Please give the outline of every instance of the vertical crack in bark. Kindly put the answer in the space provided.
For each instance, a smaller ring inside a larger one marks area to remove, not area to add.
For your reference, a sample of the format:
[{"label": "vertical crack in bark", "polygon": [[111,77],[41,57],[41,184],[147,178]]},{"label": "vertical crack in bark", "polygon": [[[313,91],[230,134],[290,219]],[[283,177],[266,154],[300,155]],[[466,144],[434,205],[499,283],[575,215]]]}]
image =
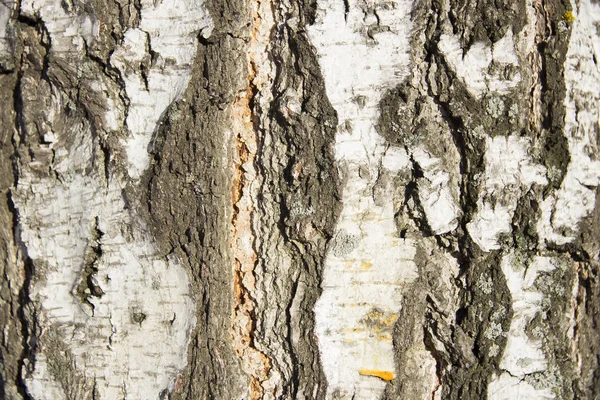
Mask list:
[{"label": "vertical crack in bark", "polygon": [[565,116],[564,105],[566,94],[566,89],[564,65],[566,60],[567,44],[570,40],[571,30],[566,31],[566,35],[558,32],[555,24],[556,17],[563,13],[558,9],[567,8],[568,0],[556,0],[550,3],[534,1],[537,52],[532,54],[531,66],[532,72],[529,124],[530,131],[538,133],[539,139],[544,144],[543,162],[549,171],[550,184],[547,189],[559,189],[566,174],[571,155],[568,146],[568,140],[564,133]]},{"label": "vertical crack in bark", "polygon": [[[19,393],[24,400],[33,400],[27,391],[24,374],[30,371],[35,362],[35,340],[30,340],[36,336],[35,313],[33,308],[33,315],[29,315],[32,311],[31,307],[30,288],[34,270],[33,262],[28,254],[27,249],[20,236],[18,213],[9,190],[7,201],[8,209],[12,216],[12,227],[14,244],[17,249],[18,260],[22,260],[23,274],[22,285],[18,293],[17,316],[21,326],[21,351],[18,357],[18,368],[16,378],[16,386]],[[21,83],[23,76],[22,53],[14,57],[18,60],[15,83],[13,90],[14,126],[14,133],[11,140],[13,153],[11,159],[13,178],[13,187],[17,186],[19,175],[18,149],[20,135],[24,134],[23,111],[23,101],[21,89]],[[46,61],[43,66],[47,67]]]},{"label": "vertical crack in bark", "polygon": [[575,379],[573,386],[577,398],[592,398],[600,384],[600,370],[598,366],[600,359],[600,338],[596,331],[600,317],[598,301],[599,285],[598,273],[599,269],[597,261],[590,263],[577,263],[576,268],[578,274],[575,289],[575,295],[573,338],[571,349],[579,369],[580,376]]},{"label": "vertical crack in bark", "polygon": [[235,147],[234,154],[234,175],[232,189],[233,212],[232,217],[232,244],[234,264],[234,292],[235,300],[233,330],[234,348],[243,365],[244,371],[251,376],[250,389],[250,399],[262,399],[265,395],[264,381],[268,379],[271,368],[271,360],[262,352],[256,348],[254,333],[255,332],[256,284],[255,269],[258,263],[258,256],[256,252],[256,238],[253,226],[255,215],[255,203],[258,171],[256,165],[258,133],[258,118],[255,114],[255,99],[258,94],[268,83],[259,69],[263,67],[260,61],[267,60],[267,52],[271,27],[263,16],[272,14],[272,5],[270,1],[258,0],[252,3],[253,25],[248,48],[248,87],[236,96],[232,107],[233,129]]},{"label": "vertical crack in bark", "polygon": [[234,175],[232,191],[232,198],[234,210],[232,218],[232,245],[234,257],[234,293],[236,302],[234,314],[234,324],[233,328],[234,346],[237,355],[242,359],[244,370],[251,375],[251,399],[261,399],[264,393],[260,382],[266,379],[270,370],[270,361],[265,355],[255,348],[253,339],[255,311],[256,304],[255,300],[256,280],[254,273],[258,258],[255,249],[255,238],[252,226],[254,209],[252,196],[253,186],[256,177],[255,160],[257,147],[256,138],[250,105],[254,89],[251,76],[248,90],[240,93],[235,99],[232,112],[234,120],[235,149],[234,160]]},{"label": "vertical crack in bark", "polygon": [[33,315],[28,315],[32,312],[30,293],[30,288],[34,270],[33,262],[27,253],[26,247],[20,238],[18,227],[18,212],[15,207],[13,201],[9,198],[9,207],[14,219],[13,225],[14,235],[14,242],[17,247],[20,254],[19,258],[23,260],[24,281],[19,292],[17,314],[21,324],[21,341],[22,347],[18,365],[17,378],[17,387],[20,395],[26,400],[34,400],[27,392],[24,373],[29,372],[35,363],[35,350],[36,352],[35,340],[31,339],[36,337],[36,325],[34,322],[37,318],[33,309]]}]

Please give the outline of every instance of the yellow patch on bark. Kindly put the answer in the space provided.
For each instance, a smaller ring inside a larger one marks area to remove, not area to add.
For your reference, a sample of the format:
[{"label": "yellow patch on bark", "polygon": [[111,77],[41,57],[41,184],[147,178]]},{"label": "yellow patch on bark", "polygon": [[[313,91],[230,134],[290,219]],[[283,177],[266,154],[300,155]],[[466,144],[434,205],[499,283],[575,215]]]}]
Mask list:
[{"label": "yellow patch on bark", "polygon": [[572,11],[565,11],[563,15],[562,16],[562,20],[568,23],[571,23],[575,21],[575,17]]},{"label": "yellow patch on bark", "polygon": [[388,371],[379,370],[367,369],[359,369],[358,371],[360,375],[377,377],[385,381],[390,381],[394,379],[394,375],[392,372]]},{"label": "yellow patch on bark", "polygon": [[370,262],[366,260],[362,260],[360,266],[360,268],[364,270],[368,270],[372,268],[373,264]]}]

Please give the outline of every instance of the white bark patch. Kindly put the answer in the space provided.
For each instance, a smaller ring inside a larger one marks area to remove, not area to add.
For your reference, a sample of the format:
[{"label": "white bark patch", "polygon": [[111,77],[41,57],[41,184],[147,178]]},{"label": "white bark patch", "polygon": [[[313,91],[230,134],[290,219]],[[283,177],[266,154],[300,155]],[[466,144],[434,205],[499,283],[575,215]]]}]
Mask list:
[{"label": "white bark patch", "polygon": [[395,377],[391,331],[400,308],[403,287],[415,279],[417,274],[414,258],[416,250],[413,242],[397,237],[391,192],[385,205],[375,205],[372,190],[380,165],[395,171],[410,167],[408,156],[404,150],[393,150],[384,157],[386,143],[374,128],[379,114],[378,106],[383,94],[406,78],[409,61],[410,13],[413,2],[404,0],[381,2],[349,0],[347,10],[342,0],[318,2],[317,22],[308,29],[311,40],[317,49],[329,99],[337,111],[340,125],[336,139],[336,160],[348,166],[348,181],[343,194],[343,209],[332,248],[325,262],[323,286],[324,292],[316,306],[316,330],[328,385],[328,398],[376,399],[384,390],[386,381]]},{"label": "white bark patch", "polygon": [[547,184],[544,167],[533,163],[528,153],[530,142],[529,138],[509,136],[511,137],[486,138],[485,167],[485,174],[483,178],[481,195],[478,201],[477,211],[473,218],[467,225],[467,229],[472,239],[484,251],[496,250],[500,248],[498,241],[498,234],[511,232],[511,221],[519,198],[525,191],[534,184]]},{"label": "white bark patch", "polygon": [[[93,390],[103,399],[122,398],[157,399],[164,390],[172,390],[179,370],[184,369],[190,332],[195,323],[195,302],[192,298],[186,271],[175,259],[158,256],[151,239],[139,225],[134,226],[122,195],[122,181],[115,177],[109,184],[93,170],[100,151],[86,122],[73,121],[68,132],[43,132],[49,151],[54,151],[54,170],[61,180],[32,173],[39,162],[24,166],[14,197],[20,218],[21,237],[36,268],[31,288],[31,298],[40,308],[39,322],[41,330],[34,364],[24,372],[28,393],[36,399],[88,398]],[[141,37],[161,36],[155,43],[158,58],[150,70],[145,100],[128,92],[132,101],[128,120],[137,131],[141,112],[151,122],[143,127],[150,136],[165,107],[185,88],[195,43],[190,26],[209,26],[209,20],[200,3],[194,1],[154,7],[152,3],[143,2],[145,20],[140,25],[151,34],[136,35],[139,31],[128,32],[123,44],[134,50],[125,56],[120,48],[115,57],[133,64],[128,67],[139,71]],[[42,18],[51,36],[51,55],[72,61],[74,72],[84,60],[84,43],[89,44],[97,34],[98,22],[93,15],[64,11],[59,1],[23,1],[23,14]],[[55,90],[48,114],[49,121],[61,119],[66,100]],[[117,127],[121,111],[110,113],[109,126]],[[100,78],[91,85],[100,92],[104,86]],[[186,54],[172,54],[171,46]],[[148,143],[140,142],[140,147],[145,153]],[[48,346],[53,339],[61,349]],[[144,41],[144,51],[149,52],[149,42]]]},{"label": "white bark patch", "polygon": [[[123,44],[111,55],[111,63],[121,71],[126,87],[126,91],[130,104],[126,122],[131,135],[125,144],[129,163],[128,172],[132,178],[138,178],[148,166],[149,161],[148,146],[160,120],[164,112],[171,103],[178,99],[188,84],[192,61],[196,53],[197,42],[196,37],[201,30],[203,37],[208,37],[213,29],[212,21],[201,0],[166,1],[142,0],[140,28],[127,30]],[[143,77],[142,62],[147,62],[150,66]]]},{"label": "white bark patch", "polygon": [[520,378],[511,376],[508,373],[504,373],[492,381],[488,387],[488,400],[513,400],[517,399],[540,400],[554,399],[555,397],[550,389],[539,390],[529,383]]},{"label": "white bark patch", "polygon": [[541,205],[542,215],[537,227],[541,244],[552,242],[560,245],[572,242],[577,236],[579,222],[593,211],[595,204],[596,188],[600,183],[600,162],[593,155],[598,153],[598,144],[600,109],[600,70],[596,62],[600,59],[600,38],[597,27],[600,22],[600,5],[591,0],[582,0],[578,5],[572,4],[575,14],[565,68],[565,80],[567,88],[566,100],[565,133],[567,138],[571,159],[560,189],[544,200]]},{"label": "white bark patch", "polygon": [[414,160],[419,166],[423,172],[423,178],[419,178],[417,181],[419,196],[428,223],[432,231],[436,234],[441,234],[449,232],[455,229],[458,225],[458,219],[461,211],[456,198],[452,191],[452,186],[455,185],[449,172],[444,169],[445,167],[440,160],[432,155],[427,151],[421,148],[418,148],[411,153]]},{"label": "white bark patch", "polygon": [[[77,168],[72,173],[66,172],[68,166],[65,162],[60,182],[50,178],[38,178],[25,170],[15,194],[15,202],[19,211],[21,235],[36,268],[30,296],[41,308],[41,337],[52,333],[63,340],[72,362],[69,366],[81,374],[82,382],[73,382],[73,388],[67,389],[56,372],[56,354],[47,356],[42,339],[36,353],[35,370],[26,380],[29,393],[36,399],[67,399],[67,390],[75,390],[78,384],[90,391],[89,384],[94,381],[100,398],[135,398],[156,399],[161,391],[173,385],[177,372],[185,367],[188,338],[195,321],[195,303],[190,294],[189,281],[185,271],[174,258],[167,260],[156,256],[152,242],[143,232],[132,228],[130,218],[122,197],[119,185],[115,183],[106,188],[102,180]],[[83,143],[72,153],[57,156],[76,160],[72,165],[90,165],[92,157],[91,133],[88,128],[79,133]],[[79,292],[82,282],[87,288],[84,267],[94,248],[101,250],[92,265],[99,271],[89,277],[100,291],[94,296],[88,288],[84,293]],[[93,239],[96,229],[101,233],[98,239]]]},{"label": "white bark patch", "polygon": [[[90,380],[95,380],[100,398],[158,398],[158,394],[172,384],[178,371],[185,367],[188,336],[194,322],[194,302],[190,295],[189,283],[185,270],[173,259],[167,261],[156,256],[151,241],[138,231],[126,234],[129,221],[119,186],[103,190],[93,178],[76,174],[62,184],[49,179],[40,181],[26,174],[21,180],[16,196],[24,242],[41,275],[32,285],[31,298],[42,306],[43,317],[40,321],[43,335],[53,328],[65,342],[73,356],[73,368]],[[45,388],[64,384],[50,372],[43,345],[37,352],[34,373],[27,380],[28,391],[36,399],[67,399],[64,389],[59,395],[51,395]],[[92,278],[104,294],[87,298],[93,307],[78,298],[77,288],[83,279],[84,259],[91,246],[97,246],[103,251],[95,266],[99,271]],[[94,244],[91,239],[96,219],[103,236]]]},{"label": "white bark patch", "polygon": [[516,262],[513,254],[504,257],[501,264],[512,299],[513,316],[508,334],[506,347],[499,366],[504,372],[492,379],[488,389],[488,400],[496,400],[526,398],[534,400],[554,398],[553,387],[534,387],[523,379],[529,374],[545,371],[547,367],[547,362],[542,347],[541,339],[531,338],[526,332],[527,325],[531,322],[538,312],[542,312],[542,306],[543,294],[535,289],[534,283],[539,273],[544,271],[548,272],[555,269],[557,261],[549,257],[538,256],[526,267]]},{"label": "white bark patch", "polygon": [[89,45],[98,34],[99,26],[99,22],[93,14],[82,12],[67,12],[61,5],[61,0],[22,0],[20,7],[20,13],[31,18],[41,18],[52,40],[52,45],[51,50],[53,54],[66,57],[76,55],[82,55],[84,51],[86,43]]},{"label": "white bark patch", "polygon": [[519,66],[512,32],[510,28],[502,39],[490,46],[482,42],[474,43],[465,54],[457,35],[442,34],[440,38],[439,46],[447,61],[458,76],[465,83],[468,90],[475,98],[480,98],[485,92],[493,92],[501,94],[506,94],[520,83],[521,77],[517,71],[511,76],[503,76],[500,68],[490,69],[493,62],[499,66],[506,65]]},{"label": "white bark patch", "polygon": [[399,238],[393,216],[393,205],[390,201],[384,207],[376,206],[369,195],[370,182],[359,177],[356,170],[352,168],[350,177],[352,183],[344,191],[344,206],[331,252],[326,259],[323,287],[324,291],[316,306],[316,330],[319,341],[323,364],[329,385],[329,394],[337,393],[344,398],[370,399],[377,396],[385,388],[385,380],[391,379],[395,373],[391,332],[401,304],[403,288],[417,277],[416,266],[413,260],[416,252],[415,243]]}]

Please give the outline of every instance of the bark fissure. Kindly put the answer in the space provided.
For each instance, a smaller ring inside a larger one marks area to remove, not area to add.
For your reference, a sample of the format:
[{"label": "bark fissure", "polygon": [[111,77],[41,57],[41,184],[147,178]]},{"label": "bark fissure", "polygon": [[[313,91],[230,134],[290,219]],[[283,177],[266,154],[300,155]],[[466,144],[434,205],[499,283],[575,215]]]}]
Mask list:
[{"label": "bark fissure", "polygon": [[264,390],[261,384],[267,377],[271,368],[269,359],[261,352],[254,347],[255,313],[255,296],[256,284],[255,269],[258,263],[258,259],[255,248],[257,240],[252,226],[254,222],[253,186],[256,172],[254,165],[256,156],[257,140],[250,103],[255,89],[251,83],[248,90],[239,94],[234,103],[232,112],[235,118],[241,121],[235,132],[235,153],[232,199],[234,210],[232,214],[232,243],[234,264],[234,291],[236,299],[233,333],[237,354],[241,358],[246,372],[251,375],[252,379],[250,396],[252,400],[263,398]]},{"label": "bark fissure", "polygon": [[255,113],[259,106],[256,98],[265,87],[269,85],[267,74],[261,70],[268,59],[266,50],[269,46],[268,41],[272,28],[267,17],[272,11],[272,3],[259,0],[251,3],[253,25],[251,29],[247,58],[248,81],[246,89],[238,94],[232,106],[232,115],[234,119],[234,171],[233,184],[232,245],[234,262],[234,290],[236,301],[233,329],[235,348],[245,370],[251,377],[250,396],[252,400],[274,395],[263,384],[270,376],[272,361],[256,347],[255,339],[256,321],[256,281],[255,270],[258,265],[257,240],[255,226],[257,222],[255,201],[257,194],[258,176],[259,172],[256,166],[259,148],[258,129],[258,117]]},{"label": "bark fissure", "polygon": [[[19,393],[24,400],[35,400],[28,394],[24,375],[31,372],[32,368],[35,364],[36,343],[36,311],[31,301],[30,288],[35,269],[33,262],[27,252],[27,248],[21,239],[19,231],[19,215],[9,191],[6,196],[7,209],[10,213],[12,221],[11,229],[13,237],[13,242],[18,253],[24,276],[18,294],[16,312],[20,325],[20,341],[21,349],[17,362],[16,380],[15,385]],[[20,136],[19,142],[25,141],[25,128],[23,110],[24,103],[21,91],[21,83],[23,76],[22,66],[24,65],[22,58],[24,54],[19,51],[14,57],[18,60],[16,64],[16,77],[12,91],[12,95],[14,114],[14,132],[11,136],[12,154],[3,160],[10,163],[13,179],[12,185],[18,184],[20,170],[18,137]],[[25,21],[18,17],[19,22],[38,29],[40,21]],[[42,73],[43,79],[48,79],[46,73]],[[17,47],[20,51],[22,43],[17,43]],[[3,391],[5,390],[7,385],[3,385]],[[46,60],[43,65],[47,68]]]},{"label": "bark fissure", "polygon": [[36,312],[32,305],[29,291],[35,268],[33,262],[27,254],[26,248],[20,239],[18,232],[18,213],[14,206],[13,202],[9,198],[9,208],[13,214],[14,222],[13,229],[15,233],[14,242],[19,248],[23,262],[24,278],[22,286],[19,292],[17,314],[21,324],[21,343],[22,349],[18,363],[18,371],[16,385],[20,393],[24,400],[34,400],[27,391],[24,374],[30,373],[32,368],[35,364],[35,358],[36,348],[35,344],[36,336]]}]

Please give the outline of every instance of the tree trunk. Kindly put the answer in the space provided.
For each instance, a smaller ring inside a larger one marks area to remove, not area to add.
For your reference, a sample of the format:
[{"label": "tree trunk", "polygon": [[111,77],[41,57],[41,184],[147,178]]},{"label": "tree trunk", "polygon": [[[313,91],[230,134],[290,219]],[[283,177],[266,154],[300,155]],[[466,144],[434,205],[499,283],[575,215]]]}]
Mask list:
[{"label": "tree trunk", "polygon": [[10,399],[600,399],[600,259],[600,149],[600,3],[596,0],[61,0],[0,1],[0,240],[1,398]]}]

